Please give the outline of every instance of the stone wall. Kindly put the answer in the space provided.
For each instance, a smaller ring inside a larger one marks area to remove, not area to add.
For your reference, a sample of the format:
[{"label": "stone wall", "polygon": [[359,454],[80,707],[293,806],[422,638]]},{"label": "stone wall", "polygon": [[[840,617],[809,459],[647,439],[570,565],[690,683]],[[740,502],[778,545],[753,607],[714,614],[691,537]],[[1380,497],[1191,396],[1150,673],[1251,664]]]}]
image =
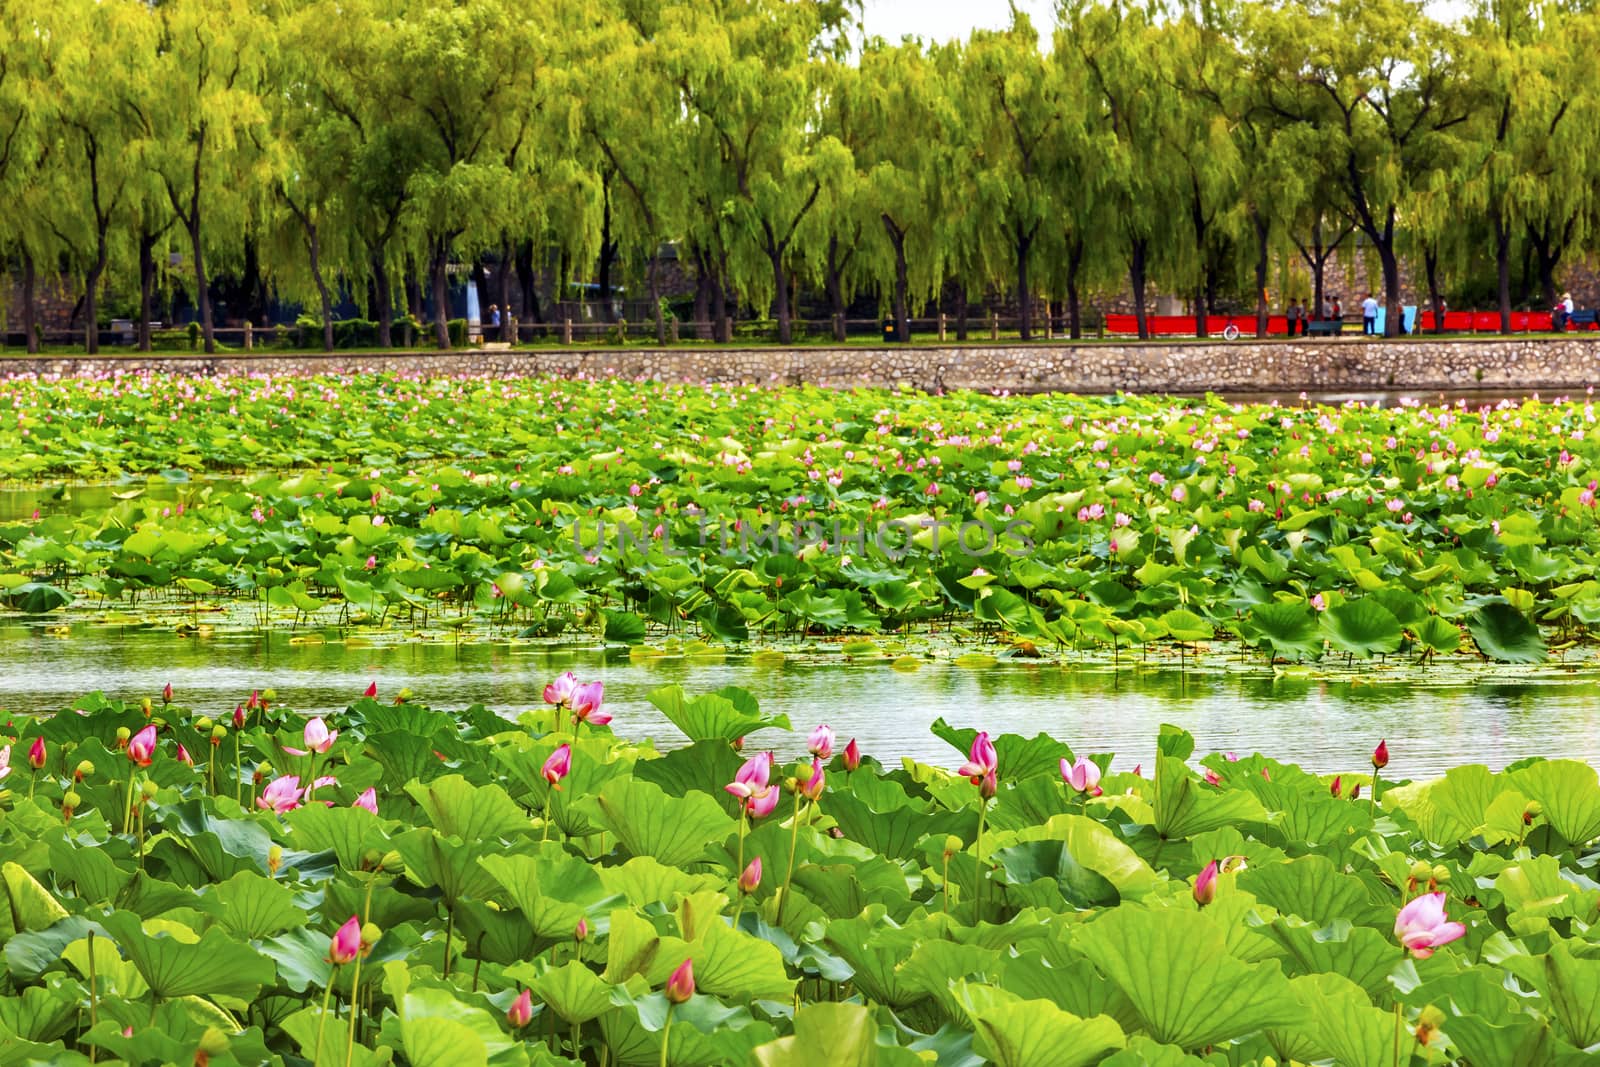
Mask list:
[{"label": "stone wall", "polygon": [[1448,340],[1364,340],[1358,337],[1309,341],[1116,343],[818,348],[680,348],[595,351],[464,351],[416,354],[285,354],[196,356],[0,358],[0,375],[100,376],[153,370],[181,374],[305,374],[381,371],[423,376],[606,376],[688,382],[815,383],[834,387],[907,385],[924,390],[973,389],[987,391],[1275,392],[1309,390],[1580,389],[1600,379],[1600,333],[1585,337]]}]

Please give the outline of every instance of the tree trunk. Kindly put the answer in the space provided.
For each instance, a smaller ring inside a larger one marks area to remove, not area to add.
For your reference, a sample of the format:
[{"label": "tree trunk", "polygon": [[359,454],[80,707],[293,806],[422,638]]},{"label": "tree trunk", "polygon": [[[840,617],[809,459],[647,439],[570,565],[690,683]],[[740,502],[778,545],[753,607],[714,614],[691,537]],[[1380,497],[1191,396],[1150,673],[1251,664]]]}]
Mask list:
[{"label": "tree trunk", "polygon": [[194,261],[196,297],[200,313],[205,352],[212,355],[215,351],[215,341],[213,315],[204,263],[201,236],[201,217],[197,199],[190,217],[189,233]]},{"label": "tree trunk", "polygon": [[955,286],[955,296],[957,332],[957,340],[963,342],[968,340],[969,323],[969,308],[966,289],[961,280],[957,279]]},{"label": "tree trunk", "polygon": [[792,334],[790,300],[787,275],[783,261],[783,250],[769,246],[768,254],[772,266],[775,288],[773,311],[778,327],[778,343],[785,345],[792,344]]},{"label": "tree trunk", "polygon": [[319,293],[322,321],[324,351],[332,352],[334,348],[334,328],[332,316],[332,306],[329,288],[320,268],[320,238],[317,226],[307,223],[308,232],[310,263],[315,282]]},{"label": "tree trunk", "polygon": [[1075,241],[1069,245],[1066,281],[1066,293],[1069,337],[1074,340],[1080,340],[1082,335],[1080,297],[1077,281],[1083,255],[1083,245],[1081,241]]},{"label": "tree trunk", "polygon": [[1438,270],[1439,258],[1437,246],[1433,245],[1424,250],[1424,263],[1427,283],[1429,288],[1431,308],[1434,320],[1434,334],[1444,333],[1442,295],[1438,282]]},{"label": "tree trunk", "polygon": [[412,253],[407,253],[403,287],[410,317],[415,319],[419,324],[426,319],[420,272]]},{"label": "tree trunk", "polygon": [[1256,240],[1255,283],[1257,304],[1256,317],[1256,337],[1267,338],[1269,329],[1270,309],[1266,290],[1269,268],[1269,239],[1270,220],[1258,211],[1251,211]]},{"label": "tree trunk", "polygon": [[373,311],[377,326],[377,341],[379,346],[386,349],[392,347],[392,300],[391,285],[381,249],[373,249],[370,254],[373,297]]},{"label": "tree trunk", "polygon": [[1200,274],[1194,297],[1193,304],[1196,320],[1196,338],[1205,338],[1208,334],[1206,321],[1206,284],[1205,273],[1207,221],[1204,212],[1196,178],[1191,174],[1191,223],[1196,244],[1195,250],[1200,266]]},{"label": "tree trunk", "polygon": [[1375,242],[1382,266],[1386,315],[1384,337],[1401,337],[1403,326],[1403,312],[1400,305],[1400,291],[1398,262],[1393,240],[1391,222],[1384,240]]},{"label": "tree trunk", "polygon": [[824,286],[829,308],[832,333],[835,341],[842,343],[848,339],[845,321],[846,309],[843,296],[842,271],[839,259],[839,239],[837,234],[830,234],[825,266]]},{"label": "tree trunk", "polygon": [[1205,288],[1203,284],[1195,290],[1193,298],[1193,305],[1196,321],[1196,329],[1195,334],[1197,338],[1206,338],[1208,334]]},{"label": "tree trunk", "polygon": [[[1500,320],[1500,330],[1503,335],[1509,335],[1512,331],[1510,277],[1511,228],[1509,222],[1498,216],[1491,221],[1496,245],[1497,292]],[[1430,288],[1433,283],[1430,275]]]},{"label": "tree trunk", "polygon": [[153,293],[155,277],[154,247],[158,239],[157,235],[141,230],[139,245],[139,261],[138,266],[140,289],[140,300],[139,319],[137,331],[139,352],[151,352],[152,342],[150,323],[152,316]]},{"label": "tree trunk", "polygon": [[610,196],[610,184],[611,176],[608,171],[603,178],[603,205],[601,239],[599,254],[598,275],[599,296],[602,303],[602,318],[606,323],[614,322],[616,317],[612,300],[611,283],[612,268],[619,249],[618,243],[612,240],[612,220]]},{"label": "tree trunk", "polygon": [[727,295],[723,282],[723,273],[720,266],[716,261],[712,261],[710,275],[710,311],[712,318],[712,336],[714,341],[725,343],[732,341],[727,329]]},{"label": "tree trunk", "polygon": [[39,346],[37,326],[36,287],[36,269],[34,259],[30,251],[25,248],[22,253],[23,267],[23,322],[26,350],[29,354],[38,354]]},{"label": "tree trunk", "polygon": [[450,342],[447,320],[448,315],[447,300],[446,270],[448,253],[448,242],[442,238],[435,238],[433,252],[431,259],[431,281],[436,345],[441,349],[450,349]]},{"label": "tree trunk", "polygon": [[1558,296],[1555,278],[1555,272],[1564,252],[1564,242],[1556,242],[1547,222],[1541,229],[1527,226],[1527,232],[1536,260],[1544,307],[1548,309],[1555,307]]},{"label": "tree trunk", "polygon": [[516,247],[515,264],[520,291],[523,314],[532,322],[543,322],[537,290],[537,277],[533,260],[533,245],[531,241],[523,241]]},{"label": "tree trunk", "polygon": [[1132,239],[1130,250],[1130,283],[1133,293],[1138,337],[1142,340],[1148,340],[1150,335],[1147,321],[1145,296],[1146,284],[1146,256],[1149,240],[1142,238]]},{"label": "tree trunk", "polygon": [[1025,236],[1018,226],[1014,232],[1014,246],[1016,254],[1017,299],[1019,305],[1020,327],[1020,340],[1025,341],[1031,340],[1031,292],[1029,278],[1029,262],[1033,237],[1031,232]]},{"label": "tree trunk", "polygon": [[646,268],[647,289],[654,320],[656,340],[658,345],[665,345],[667,341],[667,331],[664,312],[660,295],[660,286],[657,265],[658,256],[652,256]]},{"label": "tree trunk", "polygon": [[508,238],[503,234],[499,254],[497,292],[497,301],[500,311],[501,321],[499,341],[515,344],[519,338],[512,335],[510,330],[512,285],[511,280],[511,269],[512,247]]},{"label": "tree trunk", "polygon": [[97,294],[99,283],[108,261],[108,245],[105,231],[103,226],[97,235],[97,249],[96,260],[85,276],[85,300],[86,352],[91,356],[99,353],[98,307]]},{"label": "tree trunk", "polygon": [[903,231],[892,229],[890,235],[895,250],[896,274],[893,304],[897,337],[908,342],[910,338],[909,319],[909,290],[908,267],[905,252]]},{"label": "tree trunk", "polygon": [[694,253],[696,267],[695,292],[693,311],[695,337],[700,340],[711,340],[714,336],[715,324],[712,319],[712,285],[710,275],[709,258],[697,249]]}]

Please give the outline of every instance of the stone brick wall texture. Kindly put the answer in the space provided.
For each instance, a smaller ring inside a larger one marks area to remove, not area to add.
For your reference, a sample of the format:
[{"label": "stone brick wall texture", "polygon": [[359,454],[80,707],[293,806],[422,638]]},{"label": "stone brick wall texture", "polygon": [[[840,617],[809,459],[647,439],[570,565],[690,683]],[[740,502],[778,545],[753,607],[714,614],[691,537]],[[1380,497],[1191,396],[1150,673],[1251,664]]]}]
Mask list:
[{"label": "stone brick wall texture", "polygon": [[907,385],[925,391],[967,389],[991,392],[1259,392],[1365,390],[1569,390],[1586,388],[1600,379],[1600,336],[1444,340],[1320,339],[1311,341],[1115,343],[809,348],[678,348],[589,351],[459,351],[434,353],[227,355],[0,358],[0,376],[97,377],[153,371],[182,374],[310,375],[374,371],[426,377],[609,377],[676,382],[815,384],[839,388]]}]

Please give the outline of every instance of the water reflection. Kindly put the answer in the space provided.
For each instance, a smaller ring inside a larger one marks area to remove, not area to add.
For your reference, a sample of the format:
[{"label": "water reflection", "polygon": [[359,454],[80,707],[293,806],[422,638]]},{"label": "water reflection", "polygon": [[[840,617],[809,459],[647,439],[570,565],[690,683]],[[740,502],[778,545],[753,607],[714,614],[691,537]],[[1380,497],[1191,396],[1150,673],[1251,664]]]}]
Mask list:
[{"label": "water reflection", "polygon": [[69,636],[27,625],[0,626],[0,650],[11,668],[0,674],[0,707],[17,712],[53,711],[91,690],[126,699],[155,694],[170,681],[183,704],[212,713],[229,710],[252,689],[273,687],[281,701],[304,711],[338,711],[373,680],[385,697],[409,686],[424,701],[443,710],[481,703],[509,715],[539,704],[542,685],[558,670],[604,679],[619,732],[672,744],[679,736],[646,699],[658,686],[680,684],[693,695],[733,684],[751,690],[766,711],[786,713],[802,733],[756,738],[790,755],[803,749],[803,728],[823,720],[887,763],[904,756],[948,765],[960,757],[927,730],[936,718],[998,732],[1051,733],[1086,751],[1115,751],[1121,767],[1151,762],[1160,724],[1173,723],[1193,731],[1202,750],[1260,751],[1321,771],[1361,769],[1377,739],[1387,736],[1397,775],[1433,775],[1458,762],[1483,762],[1496,767],[1533,755],[1600,759],[1600,675],[1548,672],[1510,680],[1455,672],[1449,684],[1373,684],[1213,668],[1184,677],[1165,669],[1017,663],[975,671],[932,662],[909,674],[877,663],[796,662],[767,667],[733,656],[722,662],[629,659],[626,653],[489,644],[406,643],[379,647],[291,643],[289,634],[220,634],[205,639],[145,628],[74,626]]}]

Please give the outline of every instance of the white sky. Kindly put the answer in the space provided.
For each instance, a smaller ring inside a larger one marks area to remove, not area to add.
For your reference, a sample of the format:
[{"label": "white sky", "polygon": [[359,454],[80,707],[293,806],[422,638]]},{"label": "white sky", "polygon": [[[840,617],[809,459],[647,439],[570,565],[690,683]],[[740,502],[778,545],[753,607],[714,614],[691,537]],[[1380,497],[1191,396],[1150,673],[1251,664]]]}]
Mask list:
[{"label": "white sky", "polygon": [[[943,42],[954,38],[965,39],[973,28],[1002,29],[1010,24],[1011,3],[1006,0],[865,0],[865,26],[867,33],[895,42],[907,35],[919,36],[930,42]],[[1015,0],[1017,8],[1030,16],[1046,47],[1054,26],[1054,0]],[[1428,5],[1435,17],[1451,20],[1462,15],[1467,8],[1467,0],[1434,0]]]}]

